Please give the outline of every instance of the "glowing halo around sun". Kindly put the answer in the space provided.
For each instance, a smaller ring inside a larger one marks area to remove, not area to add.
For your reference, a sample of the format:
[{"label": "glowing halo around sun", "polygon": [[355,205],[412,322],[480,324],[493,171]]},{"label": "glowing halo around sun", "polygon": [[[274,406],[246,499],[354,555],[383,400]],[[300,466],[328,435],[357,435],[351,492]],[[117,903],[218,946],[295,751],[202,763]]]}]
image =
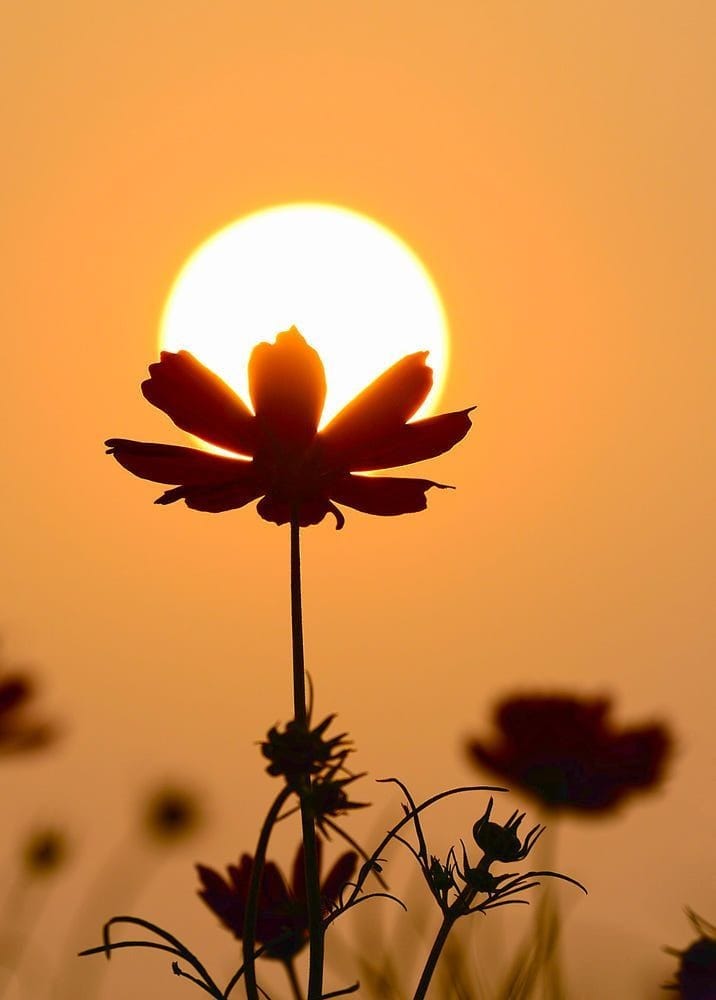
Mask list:
[{"label": "glowing halo around sun", "polygon": [[252,348],[260,341],[274,341],[276,334],[295,325],[323,359],[328,386],[322,425],[384,370],[406,354],[427,349],[434,374],[434,387],[419,413],[423,417],[432,411],[440,393],[448,357],[448,325],[440,296],[426,268],[408,245],[375,220],[344,208],[320,203],[295,203],[268,208],[235,221],[207,239],[187,260],[170,290],[161,321],[160,348],[172,351],[186,349],[223,378],[250,405],[246,369]]}]

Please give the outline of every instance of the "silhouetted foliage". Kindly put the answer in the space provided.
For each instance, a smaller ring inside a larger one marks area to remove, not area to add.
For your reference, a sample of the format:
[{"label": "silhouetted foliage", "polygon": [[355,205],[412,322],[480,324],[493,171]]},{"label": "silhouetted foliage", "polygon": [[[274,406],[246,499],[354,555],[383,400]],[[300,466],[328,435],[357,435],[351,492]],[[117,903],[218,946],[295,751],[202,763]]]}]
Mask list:
[{"label": "silhouetted foliage", "polygon": [[654,723],[639,727],[619,729],[610,721],[611,701],[607,698],[584,698],[568,695],[537,695],[525,694],[502,698],[493,712],[498,735],[492,741],[474,738],[468,741],[467,750],[472,761],[534,797],[549,808],[591,813],[607,812],[632,793],[656,787],[661,780],[672,745],[672,738],[666,726]]}]

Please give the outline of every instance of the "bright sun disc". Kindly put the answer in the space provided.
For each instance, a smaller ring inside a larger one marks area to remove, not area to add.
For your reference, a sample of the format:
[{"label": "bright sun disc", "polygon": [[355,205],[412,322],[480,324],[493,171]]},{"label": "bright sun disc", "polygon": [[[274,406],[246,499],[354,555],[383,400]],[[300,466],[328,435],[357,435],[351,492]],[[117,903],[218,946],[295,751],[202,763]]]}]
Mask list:
[{"label": "bright sun disc", "polygon": [[237,220],[208,239],[188,259],[170,291],[161,322],[160,347],[172,351],[187,349],[228,383],[250,404],[246,370],[251,349],[260,341],[273,341],[278,333],[295,325],[324,361],[328,389],[322,424],[388,367],[408,353],[427,349],[435,383],[419,415],[430,413],[437,402],[447,362],[448,336],[446,316],[437,290],[424,265],[402,240],[370,218],[333,205],[301,203],[270,208]]}]

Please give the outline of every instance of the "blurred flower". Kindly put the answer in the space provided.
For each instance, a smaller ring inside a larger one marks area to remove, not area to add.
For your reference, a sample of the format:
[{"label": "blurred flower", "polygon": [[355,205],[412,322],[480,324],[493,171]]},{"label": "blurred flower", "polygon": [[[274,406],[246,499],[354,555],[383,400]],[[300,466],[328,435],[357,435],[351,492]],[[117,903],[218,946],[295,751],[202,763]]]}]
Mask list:
[{"label": "blurred flower", "polygon": [[666,985],[665,989],[678,990],[682,1000],[716,1000],[716,927],[708,923],[691,911],[687,911],[690,920],[701,936],[682,952],[671,948],[665,950],[681,959],[676,975],[676,982]]},{"label": "blurred flower", "polygon": [[189,792],[177,788],[167,787],[155,792],[146,805],[144,816],[144,825],[149,834],[155,839],[165,843],[174,842],[187,836],[194,832],[202,818],[197,800]]},{"label": "blurred flower", "polygon": [[34,697],[34,684],[26,675],[14,674],[0,680],[0,754],[7,754],[23,752],[44,747],[52,740],[55,734],[49,724],[28,718],[28,708]]},{"label": "blurred flower", "polygon": [[168,414],[179,428],[251,462],[188,448],[112,438],[105,443],[120,464],[135,475],[157,483],[178,484],[156,500],[160,505],[182,500],[192,509],[217,512],[239,508],[262,497],[256,509],[262,518],[277,524],[287,523],[296,509],[301,527],[319,523],[330,511],[341,528],[345,520],[336,503],[375,515],[397,515],[425,509],[427,489],[447,487],[429,480],[352,475],[357,472],[388,469],[429,459],[451,449],[470,429],[469,409],[408,423],[428,395],[432,382],[432,370],[425,365],[426,351],[408,355],[391,367],[342,410],[321,432],[317,430],[325,399],[326,385],[322,361],[294,327],[278,335],[274,344],[260,343],[254,348],[249,363],[249,388],[254,414],[227,385],[186,351],[161,353],[161,361],[150,366],[150,378],[141,385],[145,399]]},{"label": "blurred flower", "polygon": [[[301,846],[295,857],[289,886],[275,863],[269,861],[264,867],[259,895],[256,941],[264,946],[266,957],[287,962],[305,946],[309,939],[303,851]],[[202,884],[199,895],[225,926],[239,939],[243,938],[245,915],[254,858],[245,853],[241,858],[238,866],[228,865],[228,881],[215,871],[202,865],[196,865]],[[358,855],[351,851],[341,855],[321,883],[320,891],[324,910],[329,913],[339,902],[342,891],[355,873]],[[317,840],[319,873],[321,868],[322,842]]]},{"label": "blurred flower", "polygon": [[23,848],[23,866],[26,872],[31,875],[46,875],[54,872],[64,864],[67,856],[67,848],[64,836],[58,831],[51,829],[47,829],[35,833],[29,837]]},{"label": "blurred flower", "polygon": [[665,726],[657,724],[628,729],[616,729],[609,718],[611,702],[608,698],[587,699],[570,696],[522,695],[504,699],[497,705],[494,715],[499,734],[493,744],[476,738],[468,741],[467,750],[473,761],[533,796],[549,808],[589,812],[608,811],[633,791],[651,789],[660,782],[672,744],[671,735]]}]

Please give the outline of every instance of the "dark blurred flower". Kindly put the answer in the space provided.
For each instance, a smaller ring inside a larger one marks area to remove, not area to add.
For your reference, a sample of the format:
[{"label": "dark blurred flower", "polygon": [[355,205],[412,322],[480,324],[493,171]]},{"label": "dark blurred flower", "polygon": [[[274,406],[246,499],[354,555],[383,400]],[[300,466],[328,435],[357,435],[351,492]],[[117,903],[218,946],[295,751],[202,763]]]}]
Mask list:
[{"label": "dark blurred flower", "polygon": [[473,761],[533,796],[549,808],[589,812],[608,811],[632,792],[653,788],[660,782],[672,744],[671,735],[665,725],[657,724],[618,730],[610,720],[611,701],[607,698],[581,698],[565,695],[522,695],[503,699],[494,712],[498,735],[492,743],[479,739],[471,739],[466,746]]},{"label": "dark blurred flower", "polygon": [[58,831],[51,829],[39,831],[30,836],[23,847],[23,866],[26,872],[32,875],[46,875],[52,873],[62,866],[67,857],[67,848],[64,836]]},{"label": "dark blurred flower", "polygon": [[[276,864],[270,861],[264,866],[259,894],[256,941],[265,947],[265,956],[287,962],[305,946],[309,939],[303,851],[301,846],[295,857],[289,886]],[[239,939],[243,938],[245,915],[254,858],[245,853],[240,859],[238,866],[228,865],[228,881],[213,869],[197,864],[197,870],[202,883],[199,895],[225,926]],[[321,883],[320,891],[324,912],[329,912],[338,904],[342,891],[354,875],[357,864],[357,854],[351,851],[341,855]],[[321,867],[322,843],[319,838],[317,845],[319,873]]]},{"label": "dark blurred flower", "polygon": [[25,674],[13,674],[0,680],[0,754],[7,754],[23,752],[44,747],[52,740],[55,734],[49,724],[33,719],[30,714],[30,707],[35,695],[34,683]]},{"label": "dark blurred flower", "polygon": [[701,936],[682,952],[671,948],[665,950],[681,959],[676,975],[676,981],[664,988],[671,990],[678,990],[682,1000],[716,1000],[716,927],[708,923],[691,911],[687,911],[692,923]]},{"label": "dark blurred flower", "polygon": [[144,814],[144,827],[154,839],[167,843],[179,840],[194,832],[201,820],[201,812],[196,798],[190,793],[178,788],[166,787],[153,794],[146,806]]},{"label": "dark blurred flower", "polygon": [[186,351],[161,353],[161,361],[150,366],[150,378],[141,385],[145,399],[168,414],[179,428],[250,461],[188,448],[112,438],[105,443],[120,465],[139,477],[162,484],[178,484],[157,499],[161,505],[183,500],[189,508],[214,513],[239,508],[262,497],[256,509],[262,518],[278,524],[287,523],[295,509],[301,526],[319,523],[330,511],[341,528],[345,518],[335,503],[375,515],[397,515],[426,509],[426,491],[441,484],[422,479],[360,476],[352,473],[388,469],[427,460],[451,449],[470,429],[469,409],[408,423],[432,388],[432,370],[425,365],[426,351],[407,356],[392,366],[341,411],[322,431],[317,430],[327,390],[322,360],[294,327],[278,335],[274,344],[260,343],[254,348],[249,363],[249,388],[254,414],[227,385]]}]

